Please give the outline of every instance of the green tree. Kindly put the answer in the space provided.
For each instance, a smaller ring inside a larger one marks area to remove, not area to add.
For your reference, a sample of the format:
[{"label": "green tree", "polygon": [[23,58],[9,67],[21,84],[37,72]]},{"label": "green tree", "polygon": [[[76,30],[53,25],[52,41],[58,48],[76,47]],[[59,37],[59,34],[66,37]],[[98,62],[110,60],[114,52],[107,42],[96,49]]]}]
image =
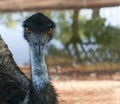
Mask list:
[{"label": "green tree", "polygon": [[[93,9],[93,11],[92,18],[89,20],[87,20],[79,15],[79,10],[69,11],[69,18],[71,21],[72,22],[67,22],[67,18],[68,19],[65,14],[67,12],[62,12],[58,13],[58,20],[59,22],[57,24],[59,28],[60,31],[57,33],[56,38],[60,40],[63,44],[69,55],[70,55],[74,58],[76,58],[78,62],[82,63],[91,62],[103,62],[107,61],[107,62],[115,60],[120,61],[119,58],[119,51],[120,49],[118,48],[120,44],[120,42],[118,41],[120,38],[120,34],[119,36],[120,30],[120,29],[109,25],[105,25],[106,20],[105,18],[101,18],[99,14],[100,9]],[[85,47],[90,48],[86,50],[87,49]],[[62,52],[64,52],[63,50]],[[94,47],[91,47],[92,46]]]}]

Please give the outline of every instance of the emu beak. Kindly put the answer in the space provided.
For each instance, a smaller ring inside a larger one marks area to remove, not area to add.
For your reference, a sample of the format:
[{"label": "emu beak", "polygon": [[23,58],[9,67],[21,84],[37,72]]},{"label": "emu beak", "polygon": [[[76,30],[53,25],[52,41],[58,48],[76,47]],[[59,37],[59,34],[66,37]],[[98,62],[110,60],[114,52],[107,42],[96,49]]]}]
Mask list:
[{"label": "emu beak", "polygon": [[35,46],[36,54],[38,55],[42,54],[46,52],[47,41],[41,42],[40,38],[40,34],[37,38],[36,36],[36,42],[34,46]]}]

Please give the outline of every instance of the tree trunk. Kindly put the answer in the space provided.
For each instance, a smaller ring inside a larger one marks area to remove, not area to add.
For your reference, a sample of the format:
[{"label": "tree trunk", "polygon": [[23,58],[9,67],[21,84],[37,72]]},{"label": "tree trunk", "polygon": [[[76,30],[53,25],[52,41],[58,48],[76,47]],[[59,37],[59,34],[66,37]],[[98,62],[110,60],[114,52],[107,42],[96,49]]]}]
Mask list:
[{"label": "tree trunk", "polygon": [[78,62],[81,62],[79,49],[78,49],[77,45],[80,40],[78,30],[79,32],[78,25],[78,20],[79,14],[79,10],[74,10],[73,18],[72,31],[73,32],[72,35],[71,41],[73,45],[75,54]]},{"label": "tree trunk", "polygon": [[100,14],[99,13],[100,9],[96,8],[98,9],[93,9],[92,19],[96,19],[100,18]]}]

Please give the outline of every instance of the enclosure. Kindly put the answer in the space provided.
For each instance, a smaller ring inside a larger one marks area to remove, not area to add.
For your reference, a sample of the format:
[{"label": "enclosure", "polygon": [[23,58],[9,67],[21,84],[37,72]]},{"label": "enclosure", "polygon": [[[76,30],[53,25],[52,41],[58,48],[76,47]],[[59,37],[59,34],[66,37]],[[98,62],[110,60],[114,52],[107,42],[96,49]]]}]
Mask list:
[{"label": "enclosure", "polygon": [[120,104],[120,43],[120,20],[119,22],[120,14],[120,0],[108,0],[104,1],[94,0],[74,0],[76,1],[68,0],[51,0],[47,1],[47,0],[42,1],[36,0],[24,0],[18,1],[14,0],[8,1],[10,0],[0,0],[0,33],[8,45],[11,51],[16,62],[24,73],[30,78],[29,52],[27,45],[23,38],[23,34],[22,23],[26,18],[37,12],[42,12],[54,21],[56,25],[56,27],[54,31],[54,35],[52,40],[49,44],[49,49],[46,55],[46,61],[48,66],[48,70],[50,74],[51,81],[55,87],[57,91],[59,99],[59,104]]}]

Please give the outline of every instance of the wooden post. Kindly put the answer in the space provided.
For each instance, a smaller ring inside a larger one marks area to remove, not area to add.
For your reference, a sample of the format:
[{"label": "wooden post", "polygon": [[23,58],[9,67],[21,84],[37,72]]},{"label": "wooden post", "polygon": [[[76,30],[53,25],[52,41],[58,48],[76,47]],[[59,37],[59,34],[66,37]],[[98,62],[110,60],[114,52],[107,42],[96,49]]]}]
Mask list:
[{"label": "wooden post", "polygon": [[71,9],[89,8],[98,8],[102,7],[115,6],[119,6],[120,4],[120,0],[0,0],[0,12],[10,12],[25,11],[29,11],[44,10],[56,10]]}]

